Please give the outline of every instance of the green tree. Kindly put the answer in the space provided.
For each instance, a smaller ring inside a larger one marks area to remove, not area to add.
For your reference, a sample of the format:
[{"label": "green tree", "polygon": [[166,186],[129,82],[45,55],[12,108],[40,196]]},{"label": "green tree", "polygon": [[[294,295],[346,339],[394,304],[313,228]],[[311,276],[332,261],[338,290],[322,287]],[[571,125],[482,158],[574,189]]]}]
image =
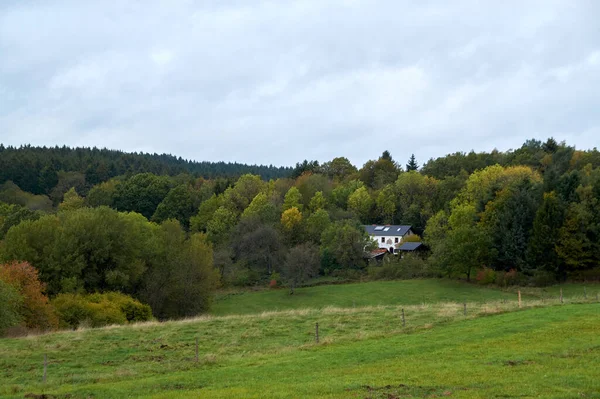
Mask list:
[{"label": "green tree", "polygon": [[59,205],[59,210],[63,211],[74,210],[79,209],[85,206],[85,203],[83,198],[77,194],[74,187],[70,188],[64,195],[63,200]]},{"label": "green tree", "polygon": [[544,199],[535,216],[531,238],[528,243],[527,256],[527,269],[531,272],[535,270],[543,270],[552,273],[557,276],[564,276],[564,265],[556,250],[559,241],[560,231],[564,221],[565,215],[565,211],[564,206],[554,192],[544,194]]},{"label": "green tree", "polygon": [[19,311],[23,299],[15,288],[1,280],[0,281],[0,336],[2,336],[6,329],[18,325],[22,319]]},{"label": "green tree", "polygon": [[142,300],[150,305],[155,316],[162,319],[194,316],[209,309],[214,291],[218,282],[218,273],[213,267],[213,255],[212,248],[204,234],[199,233],[187,238],[177,221],[170,220],[163,223],[154,235],[153,255],[148,264],[148,270],[145,274],[142,283],[142,287],[138,296]]},{"label": "green tree", "polygon": [[323,209],[319,209],[309,216],[306,220],[306,238],[316,244],[320,244],[321,240],[321,236],[324,231],[328,228],[331,223],[330,217],[327,211]]},{"label": "green tree", "polygon": [[209,199],[201,203],[199,207],[198,211],[196,215],[190,218],[190,224],[192,232],[206,232],[208,224],[213,217],[214,214],[221,205],[221,197],[217,197],[214,193]]},{"label": "green tree", "polygon": [[[559,239],[555,249],[566,267],[566,272],[590,269],[600,265],[600,169],[596,169],[592,172],[585,172],[588,174],[584,179],[583,183],[577,190],[578,201],[570,204],[567,209],[564,223],[559,232]],[[566,275],[558,276],[564,280]]]},{"label": "green tree", "polygon": [[397,216],[401,223],[412,225],[415,230],[421,230],[425,227],[427,220],[434,214],[433,203],[435,196],[438,183],[436,179],[426,176],[414,171],[400,174],[394,186],[394,190],[396,194]]},{"label": "green tree", "polygon": [[110,181],[103,182],[91,188],[85,200],[87,205],[91,207],[107,206],[112,207],[114,204],[114,200],[119,182],[115,180],[108,180]]},{"label": "green tree", "polygon": [[295,187],[291,187],[286,194],[283,203],[282,210],[285,211],[289,209],[294,207],[301,211],[302,211],[302,195],[299,190]]},{"label": "green tree", "polygon": [[186,185],[179,185],[170,190],[168,194],[158,206],[152,217],[152,221],[159,223],[169,219],[174,219],[179,221],[184,228],[189,229],[189,221],[195,210],[193,204],[192,192],[191,188]]},{"label": "green tree", "polygon": [[313,244],[305,243],[294,247],[289,251],[284,262],[282,272],[285,280],[290,289],[290,294],[294,294],[294,289],[311,278],[316,276],[318,274],[320,263],[319,253],[318,248]]},{"label": "green tree", "polygon": [[237,218],[233,212],[221,205],[214,213],[212,218],[207,224],[207,232],[209,240],[214,243],[217,244],[224,242],[229,237],[229,233],[236,224]]},{"label": "green tree", "polygon": [[2,251],[2,257],[5,261],[20,260],[27,261],[39,270],[41,280],[47,284],[49,295],[80,290],[91,292],[98,290],[117,290],[125,292],[133,292],[145,269],[146,244],[152,233],[152,225],[139,214],[124,214],[105,207],[98,208],[83,208],[73,211],[62,212],[57,215],[47,215],[35,221],[26,221],[14,227],[7,233]]},{"label": "green tree", "polygon": [[393,223],[396,210],[396,201],[397,195],[393,186],[391,185],[387,185],[381,190],[379,192],[376,199],[377,214],[382,223],[389,224]]},{"label": "green tree", "polygon": [[277,230],[271,226],[263,224],[258,219],[243,219],[236,228],[234,236],[231,246],[233,250],[235,260],[242,263],[262,276],[268,276],[273,273],[281,258],[280,252],[283,247],[280,236]]},{"label": "green tree", "polygon": [[311,212],[315,212],[320,209],[325,209],[326,205],[326,199],[322,191],[319,191],[315,193],[315,194],[311,199],[309,205],[309,209]]},{"label": "green tree", "polygon": [[134,176],[118,185],[114,201],[114,205],[118,211],[132,211],[137,212],[150,219],[158,206],[166,196],[170,190],[171,185],[169,179],[164,176],[159,176],[149,173],[142,173]]},{"label": "green tree", "polygon": [[369,222],[370,217],[374,203],[369,193],[365,187],[362,187],[357,189],[354,193],[352,193],[348,199],[348,210],[352,211],[361,222],[365,224]]},{"label": "green tree", "polygon": [[495,256],[490,262],[490,266],[497,270],[505,270],[516,269],[520,271],[526,268],[526,253],[531,231],[537,208],[539,203],[541,182],[534,183],[527,179],[508,184],[500,191],[496,193],[496,197],[487,203],[481,218],[481,224],[486,230],[489,237],[491,238]]},{"label": "green tree", "polygon": [[[432,260],[450,276],[464,275],[469,282],[474,271],[488,264],[490,257],[490,241],[485,231],[477,222],[478,218],[473,205],[458,205],[453,210],[446,223],[443,212],[435,216],[428,225],[426,239],[432,248],[433,256]],[[429,233],[430,225],[432,232]]]},{"label": "green tree", "polygon": [[377,161],[370,161],[366,162],[359,172],[360,179],[369,187],[375,189],[380,189],[386,185],[394,182],[397,178],[400,171],[391,157],[388,151],[385,151]]},{"label": "green tree", "polygon": [[277,219],[278,212],[276,208],[268,199],[266,193],[258,193],[249,205],[242,214],[242,219],[255,218],[259,220],[264,223],[275,223]]},{"label": "green tree", "polygon": [[357,173],[357,168],[353,165],[350,162],[347,158],[343,157],[336,157],[331,161],[323,165],[323,169],[325,174],[327,174],[330,178],[335,179],[339,181],[343,181],[350,176]]},{"label": "green tree", "polygon": [[321,245],[320,249],[322,258],[326,264],[323,264],[324,269],[362,269],[365,265],[364,254],[373,244],[372,240],[368,237],[364,228],[354,220],[345,220],[332,223],[322,234]]},{"label": "green tree", "polygon": [[363,182],[359,180],[352,180],[345,183],[338,185],[332,192],[332,198],[335,205],[342,209],[347,209],[348,203],[348,199],[352,193],[353,193],[358,189],[364,186]]},{"label": "green tree", "polygon": [[259,192],[263,191],[266,187],[266,183],[261,180],[260,176],[247,174],[240,177],[233,187],[228,188],[223,195],[223,205],[232,211],[237,215],[239,215],[244,211]]},{"label": "green tree", "polygon": [[40,211],[33,211],[25,207],[17,205],[12,205],[0,203],[0,240],[4,239],[6,234],[10,228],[26,220],[38,220],[44,213]]}]

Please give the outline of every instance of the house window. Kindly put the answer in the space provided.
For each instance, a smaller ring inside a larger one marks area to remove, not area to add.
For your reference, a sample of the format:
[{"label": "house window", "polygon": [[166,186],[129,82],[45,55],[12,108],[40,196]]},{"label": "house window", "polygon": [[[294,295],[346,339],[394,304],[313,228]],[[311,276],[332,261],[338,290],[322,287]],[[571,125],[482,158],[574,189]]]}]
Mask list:
[{"label": "house window", "polygon": [[398,243],[399,241],[398,237],[395,237],[395,243]]},{"label": "house window", "polygon": [[381,239],[382,244],[383,243],[385,243],[385,239],[383,236]]}]

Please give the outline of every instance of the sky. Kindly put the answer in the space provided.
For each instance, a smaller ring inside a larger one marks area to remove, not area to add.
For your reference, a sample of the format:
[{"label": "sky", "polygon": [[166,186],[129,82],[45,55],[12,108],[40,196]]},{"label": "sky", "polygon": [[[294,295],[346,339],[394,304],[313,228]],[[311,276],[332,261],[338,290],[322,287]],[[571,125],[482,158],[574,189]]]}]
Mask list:
[{"label": "sky", "polygon": [[0,0],[0,141],[6,145],[44,145],[93,146],[130,151],[169,153],[188,159],[291,166],[305,159],[325,162],[342,155],[358,166],[387,150],[402,164],[414,153],[418,162],[456,152],[503,150],[520,147],[526,139],[552,137],[582,150],[597,146],[600,139],[600,0],[443,1],[357,0],[253,1],[231,0]]}]

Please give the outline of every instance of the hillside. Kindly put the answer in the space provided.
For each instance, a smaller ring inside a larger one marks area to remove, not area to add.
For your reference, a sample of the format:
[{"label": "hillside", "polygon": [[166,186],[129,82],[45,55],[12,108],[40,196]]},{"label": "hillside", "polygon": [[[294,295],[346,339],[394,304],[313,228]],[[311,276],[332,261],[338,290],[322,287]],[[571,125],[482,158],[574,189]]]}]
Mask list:
[{"label": "hillside", "polygon": [[5,147],[0,142],[0,183],[12,181],[25,191],[35,194],[49,193],[59,180],[59,172],[76,172],[84,175],[87,184],[94,185],[116,176],[150,172],[155,174],[174,176],[183,172],[206,178],[233,178],[248,173],[259,175],[265,180],[290,176],[292,167],[279,167],[263,165],[248,165],[235,162],[212,162],[188,160],[168,154],[130,153],[116,150],[80,147],[75,148],[65,147],[37,147],[28,145],[19,147]]},{"label": "hillside", "polygon": [[[600,308],[597,303],[577,304],[570,300],[571,304],[543,303],[547,307],[518,310],[515,301],[480,304],[469,303],[467,317],[459,304],[405,306],[407,325],[402,327],[399,307],[393,306],[348,309],[332,308],[257,314],[249,316],[207,317],[185,321],[58,333],[42,336],[0,341],[0,396],[20,398],[27,394],[50,394],[56,397],[151,397],[155,398],[206,397],[212,398],[239,397],[325,397],[334,398],[361,397],[376,398],[449,396],[458,398],[491,397],[495,395],[561,397],[594,397],[600,387],[596,373],[600,353],[596,338],[600,328]],[[47,383],[41,384],[43,355],[48,354]],[[320,344],[314,344],[314,324],[320,323]],[[199,340],[199,361],[195,363],[194,344],[196,336]],[[541,306],[542,302],[525,301],[524,306]]]}]

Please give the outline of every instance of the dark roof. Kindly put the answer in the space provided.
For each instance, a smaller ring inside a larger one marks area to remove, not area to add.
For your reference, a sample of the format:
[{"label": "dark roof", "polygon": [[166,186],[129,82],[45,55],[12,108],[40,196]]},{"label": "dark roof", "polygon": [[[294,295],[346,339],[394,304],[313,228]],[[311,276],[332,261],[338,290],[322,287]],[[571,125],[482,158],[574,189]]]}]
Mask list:
[{"label": "dark roof", "polygon": [[398,250],[403,251],[413,251],[420,247],[421,247],[424,245],[420,242],[407,242],[398,247]]},{"label": "dark roof", "polygon": [[365,254],[365,257],[370,259],[377,258],[381,257],[389,253],[387,249],[383,249],[379,248],[374,250],[369,252],[370,253]]},{"label": "dark roof", "polygon": [[374,236],[403,236],[411,229],[411,225],[365,225],[364,227],[368,234]]}]

